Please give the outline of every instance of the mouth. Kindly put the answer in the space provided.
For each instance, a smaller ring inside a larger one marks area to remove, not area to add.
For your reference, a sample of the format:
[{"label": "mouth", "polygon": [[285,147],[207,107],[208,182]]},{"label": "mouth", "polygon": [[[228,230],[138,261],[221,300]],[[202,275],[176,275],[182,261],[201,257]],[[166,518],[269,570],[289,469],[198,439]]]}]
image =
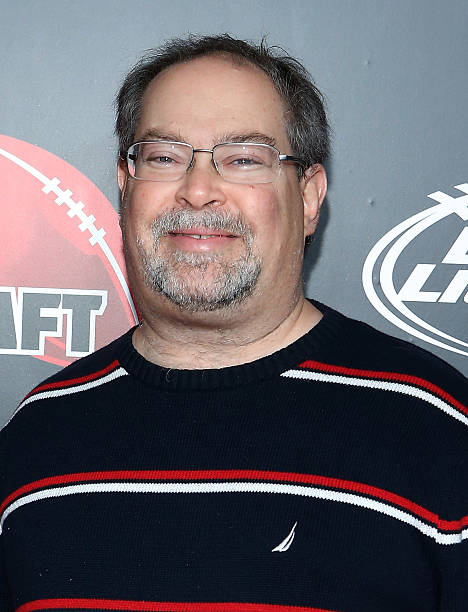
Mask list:
[{"label": "mouth", "polygon": [[200,212],[195,212],[185,208],[181,208],[162,214],[152,222],[151,228],[156,248],[162,240],[162,248],[168,249],[177,257],[182,253],[205,255],[212,258],[244,256],[245,251],[250,251],[253,233],[249,226],[245,223],[239,215],[219,211],[207,210]]},{"label": "mouth", "polygon": [[[179,234],[170,232],[172,233],[169,234],[173,236],[181,235],[198,240],[205,240],[207,239],[220,237],[219,235],[199,234],[191,234],[183,233]],[[224,237],[226,237],[231,238],[235,236],[228,235]]]},{"label": "mouth", "polygon": [[186,229],[167,232],[169,236],[178,237],[183,237],[192,238],[198,240],[205,240],[213,238],[237,238],[238,236],[234,234],[227,232],[205,228],[190,228]]},{"label": "mouth", "polygon": [[170,231],[166,234],[178,247],[187,250],[201,250],[205,251],[222,247],[230,243],[234,239],[240,237],[225,230],[214,230],[209,228],[197,227],[190,228]]}]

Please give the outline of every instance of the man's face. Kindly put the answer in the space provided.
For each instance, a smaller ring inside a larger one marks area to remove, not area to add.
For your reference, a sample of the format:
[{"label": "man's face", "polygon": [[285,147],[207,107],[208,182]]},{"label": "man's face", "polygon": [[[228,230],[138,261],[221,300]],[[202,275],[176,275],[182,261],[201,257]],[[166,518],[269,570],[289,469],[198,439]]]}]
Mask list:
[{"label": "man's face", "polygon": [[[122,190],[122,225],[128,272],[132,288],[143,303],[162,295],[188,311],[208,311],[226,308],[251,296],[261,308],[261,302],[270,303],[273,295],[286,293],[292,299],[300,289],[300,282],[304,236],[312,231],[310,222],[318,212],[318,201],[307,207],[305,230],[303,196],[307,189],[307,180],[297,180],[296,166],[284,163],[276,180],[267,184],[236,184],[225,181],[214,168],[210,153],[195,153],[194,166],[181,179],[171,182],[139,181],[128,177],[123,166],[119,166],[119,183]],[[144,94],[142,113],[133,140],[165,139],[186,142],[197,148],[210,149],[218,143],[229,141],[253,141],[273,144],[283,153],[292,154],[286,133],[282,101],[268,77],[260,70],[249,65],[236,65],[229,58],[205,57],[169,68],[152,81]]]}]

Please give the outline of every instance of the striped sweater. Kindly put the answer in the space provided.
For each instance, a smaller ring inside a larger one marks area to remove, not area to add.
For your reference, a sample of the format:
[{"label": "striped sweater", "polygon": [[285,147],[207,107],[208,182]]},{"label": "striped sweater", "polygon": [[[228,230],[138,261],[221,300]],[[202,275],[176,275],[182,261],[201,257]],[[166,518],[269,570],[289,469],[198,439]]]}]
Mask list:
[{"label": "striped sweater", "polygon": [[288,347],[253,363],[216,370],[169,370],[147,362],[132,346],[131,331],[106,347],[62,370],[29,393],[0,435],[2,469],[0,519],[1,532],[0,603],[1,611],[94,610],[253,612],[331,611],[352,612],[460,612],[468,610],[468,392],[465,378],[431,354],[319,305],[325,316],[313,330]]}]

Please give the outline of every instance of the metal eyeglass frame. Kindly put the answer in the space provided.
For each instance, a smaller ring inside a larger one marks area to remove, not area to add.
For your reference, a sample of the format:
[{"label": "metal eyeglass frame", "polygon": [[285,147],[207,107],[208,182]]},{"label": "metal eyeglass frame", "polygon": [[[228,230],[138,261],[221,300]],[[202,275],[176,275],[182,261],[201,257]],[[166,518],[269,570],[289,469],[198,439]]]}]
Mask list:
[{"label": "metal eyeglass frame", "polygon": [[[137,141],[131,144],[126,151],[122,149],[119,153],[121,159],[127,163],[127,169],[130,177],[139,180],[153,182],[174,182],[181,179],[191,168],[194,160],[194,153],[201,152],[211,153],[212,162],[217,172],[222,178],[228,182],[236,182],[225,178],[219,170],[218,166],[214,158],[214,152],[217,147],[228,145],[251,146],[259,146],[268,148],[274,150],[278,156],[278,172],[268,183],[273,182],[278,175],[282,161],[290,161],[299,165],[304,169],[308,166],[305,161],[297,157],[280,153],[278,149],[272,145],[264,143],[248,142],[225,142],[216,144],[212,149],[205,149],[203,148],[195,149],[191,144],[179,141],[171,141],[159,139],[155,140]],[[182,145],[190,148],[192,152],[190,160],[184,172],[179,178],[166,180],[142,178],[134,175],[130,172],[130,159],[136,161],[137,156],[129,153],[130,149],[136,145],[157,143],[162,142],[171,145]],[[246,182],[253,182],[250,180]]]}]

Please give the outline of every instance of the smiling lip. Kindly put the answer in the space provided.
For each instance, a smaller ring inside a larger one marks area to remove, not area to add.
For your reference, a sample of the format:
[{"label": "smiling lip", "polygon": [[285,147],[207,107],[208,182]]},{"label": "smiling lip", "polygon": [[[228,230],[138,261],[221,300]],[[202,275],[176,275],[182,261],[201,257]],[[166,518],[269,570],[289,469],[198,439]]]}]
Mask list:
[{"label": "smiling lip", "polygon": [[232,243],[232,239],[240,238],[239,236],[232,234],[227,230],[216,230],[204,227],[193,227],[191,228],[171,231],[167,234],[170,240],[173,240],[175,245],[183,250],[205,252],[222,248]]},{"label": "smiling lip", "polygon": [[197,227],[186,229],[173,231],[169,232],[169,236],[177,238],[185,238],[199,240],[217,239],[230,238],[237,238],[238,236],[222,230],[214,230],[207,228],[203,228]]}]

